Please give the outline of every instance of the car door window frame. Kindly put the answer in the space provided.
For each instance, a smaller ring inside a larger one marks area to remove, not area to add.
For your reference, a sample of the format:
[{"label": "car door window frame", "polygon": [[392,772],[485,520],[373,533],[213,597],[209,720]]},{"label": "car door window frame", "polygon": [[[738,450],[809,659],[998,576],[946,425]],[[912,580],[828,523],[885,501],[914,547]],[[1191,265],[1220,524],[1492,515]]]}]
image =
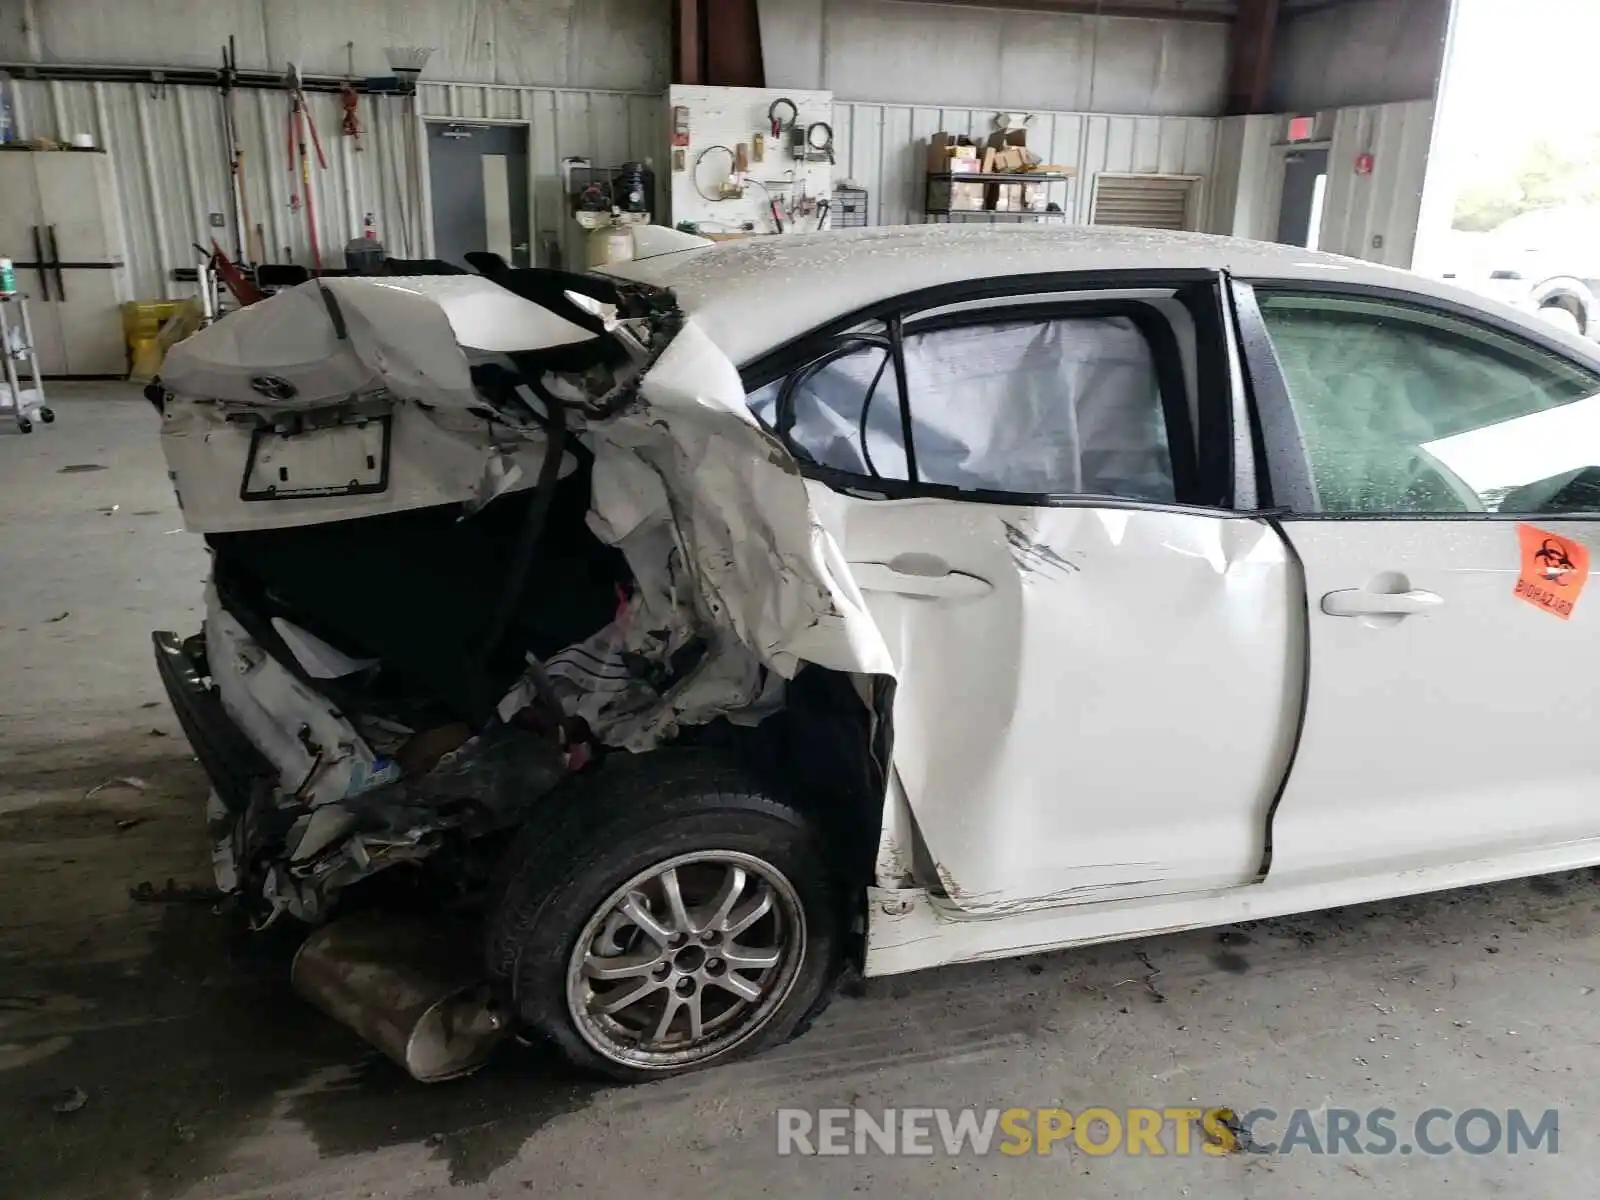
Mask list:
[{"label": "car door window frame", "polygon": [[[1555,355],[1600,375],[1600,363],[1584,360],[1554,339],[1466,304],[1401,289],[1339,281],[1254,278],[1229,280],[1251,411],[1266,464],[1260,484],[1260,504],[1281,520],[1529,521],[1531,515],[1490,511],[1322,511],[1301,419],[1291,399],[1288,382],[1260,307],[1256,290],[1345,297],[1386,302],[1476,325],[1536,350]],[[1600,521],[1600,511],[1551,514],[1562,520]]]},{"label": "car door window frame", "polygon": [[[889,499],[928,497],[1035,507],[1108,507],[1186,511],[1228,509],[1234,497],[1234,390],[1228,376],[1222,274],[1212,270],[1058,273],[964,282],[923,289],[864,307],[760,357],[741,371],[747,395],[783,379],[772,427],[798,459],[802,474],[852,496]],[[1089,493],[1034,493],[967,489],[921,481],[916,477],[912,411],[904,364],[903,339],[913,332],[1017,321],[1122,315],[1132,320],[1150,346],[1159,383],[1177,502],[1167,502]],[[793,423],[792,394],[806,375],[847,347],[884,343],[890,345],[910,480],[883,479],[824,466],[799,453],[786,435]],[[1188,387],[1172,328],[1149,303],[1140,300],[1098,299],[1084,293],[1141,289],[1168,291],[1191,312],[1196,344],[1196,413],[1191,417]],[[956,304],[995,302],[918,320],[916,316]],[[1007,304],[1009,299],[1062,292],[1063,299]]]}]

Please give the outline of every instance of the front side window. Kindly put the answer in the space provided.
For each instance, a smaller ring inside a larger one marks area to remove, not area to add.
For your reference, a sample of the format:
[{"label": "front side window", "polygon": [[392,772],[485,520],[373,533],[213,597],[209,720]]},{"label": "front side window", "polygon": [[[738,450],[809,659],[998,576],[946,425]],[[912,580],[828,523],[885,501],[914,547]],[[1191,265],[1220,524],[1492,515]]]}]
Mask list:
[{"label": "front side window", "polygon": [[1385,298],[1257,290],[1257,297],[1303,437],[1319,512],[1338,514],[1422,514],[1499,513],[1514,515],[1600,513],[1600,374],[1560,355],[1465,318]]}]

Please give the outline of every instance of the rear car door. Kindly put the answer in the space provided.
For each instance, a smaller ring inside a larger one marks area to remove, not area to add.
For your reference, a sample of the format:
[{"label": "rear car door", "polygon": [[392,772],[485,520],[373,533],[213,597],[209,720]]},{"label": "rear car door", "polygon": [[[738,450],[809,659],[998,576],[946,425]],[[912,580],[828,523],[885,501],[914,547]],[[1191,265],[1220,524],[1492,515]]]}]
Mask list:
[{"label": "rear car door", "polygon": [[1403,292],[1263,283],[1235,288],[1240,333],[1260,414],[1273,503],[1285,510],[1281,525],[1303,564],[1308,594],[1310,671],[1303,737],[1272,827],[1271,875],[1275,882],[1495,858],[1600,836],[1600,740],[1593,735],[1600,681],[1600,594],[1586,589],[1589,558],[1600,542],[1600,365],[1531,332],[1467,308]]},{"label": "rear car door", "polygon": [[1241,885],[1258,876],[1268,812],[1292,746],[1303,686],[1299,573],[1271,522],[1231,512],[1234,413],[1217,280],[1190,285],[1102,292],[1067,290],[949,303],[924,295],[745,374],[756,413],[777,429],[801,464],[819,517],[836,539],[896,662],[895,765],[927,854],[926,866],[954,905],[978,913]]}]

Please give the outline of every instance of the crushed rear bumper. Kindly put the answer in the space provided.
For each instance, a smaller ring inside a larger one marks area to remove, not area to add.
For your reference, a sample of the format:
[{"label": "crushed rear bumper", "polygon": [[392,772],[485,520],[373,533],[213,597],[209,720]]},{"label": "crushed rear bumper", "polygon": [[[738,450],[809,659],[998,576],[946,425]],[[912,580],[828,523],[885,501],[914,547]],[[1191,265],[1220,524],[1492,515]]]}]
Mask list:
[{"label": "crushed rear bumper", "polygon": [[175,633],[159,631],[152,633],[155,658],[167,695],[193,750],[216,791],[230,812],[243,813],[259,780],[276,780],[277,772],[228,715],[210,685],[202,636],[181,640]]}]

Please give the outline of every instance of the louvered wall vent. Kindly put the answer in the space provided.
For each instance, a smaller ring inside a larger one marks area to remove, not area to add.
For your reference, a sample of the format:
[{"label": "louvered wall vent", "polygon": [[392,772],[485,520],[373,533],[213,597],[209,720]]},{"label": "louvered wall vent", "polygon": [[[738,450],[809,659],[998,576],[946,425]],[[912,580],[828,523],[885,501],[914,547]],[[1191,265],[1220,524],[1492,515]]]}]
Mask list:
[{"label": "louvered wall vent", "polygon": [[1196,176],[1100,173],[1096,176],[1091,219],[1092,224],[1175,230],[1195,229],[1199,216],[1198,202],[1200,178]]}]

